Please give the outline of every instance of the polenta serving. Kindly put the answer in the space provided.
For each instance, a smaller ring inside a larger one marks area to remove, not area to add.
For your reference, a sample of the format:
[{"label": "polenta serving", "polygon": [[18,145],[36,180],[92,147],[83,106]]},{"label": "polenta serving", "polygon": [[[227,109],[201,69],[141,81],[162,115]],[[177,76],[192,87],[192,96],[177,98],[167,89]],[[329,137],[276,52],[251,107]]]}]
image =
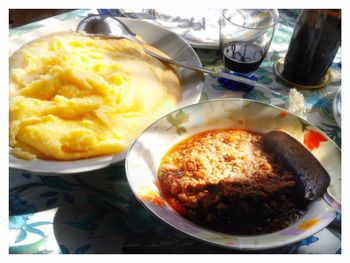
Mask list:
[{"label": "polenta serving", "polygon": [[[10,143],[12,154],[23,159],[34,159],[73,160],[119,153],[125,150],[128,146],[144,128],[157,118],[175,108],[181,90],[180,81],[174,69],[145,54],[141,46],[131,41],[124,39],[119,40],[95,38],[72,32],[61,32],[35,40],[23,46],[10,57],[10,107],[9,111]],[[154,52],[164,55],[153,47],[147,46]]]}]

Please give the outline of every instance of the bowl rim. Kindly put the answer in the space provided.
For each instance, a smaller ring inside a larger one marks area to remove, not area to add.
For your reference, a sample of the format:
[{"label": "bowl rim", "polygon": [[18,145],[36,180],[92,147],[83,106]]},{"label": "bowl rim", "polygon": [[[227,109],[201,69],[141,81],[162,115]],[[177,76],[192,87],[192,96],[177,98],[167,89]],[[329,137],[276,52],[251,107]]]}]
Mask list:
[{"label": "bowl rim", "polygon": [[[128,151],[136,138],[122,152],[110,155],[97,156],[89,158],[66,161],[62,160],[46,160],[42,159],[28,160],[18,158],[11,153],[11,148],[9,145],[9,168],[19,171],[32,173],[43,174],[50,176],[56,176],[94,171],[114,165],[125,160]],[[129,23],[148,24],[158,30],[167,34],[173,38],[176,38],[183,43],[186,48],[191,51],[193,58],[198,65],[198,66],[203,67],[198,55],[188,42],[184,38],[168,29],[152,23],[148,21],[131,19],[132,18],[119,18],[124,22]],[[184,106],[189,106],[199,102],[204,86],[205,77],[202,74],[198,79],[198,93],[191,104]],[[9,41],[14,41],[34,32],[41,32],[51,26],[47,25],[39,28],[19,36],[14,36],[9,38]],[[78,24],[83,18],[75,18],[64,21],[59,21],[53,25],[53,28],[61,24],[65,25],[73,22]],[[63,29],[60,31],[51,31],[46,34],[39,36],[32,40],[26,42],[18,48],[38,38],[48,35],[64,31],[69,31],[69,29]],[[42,168],[48,165],[62,166],[62,169],[54,169]],[[184,107],[180,99],[175,107],[175,110]],[[10,56],[17,51],[16,49]],[[64,168],[65,164],[69,167]],[[142,134],[144,129],[139,133]]]},{"label": "bowl rim", "polygon": [[341,87],[339,87],[335,94],[333,101],[332,109],[333,111],[334,118],[338,126],[341,128]]},{"label": "bowl rim", "polygon": [[214,102],[235,100],[240,101],[245,101],[254,103],[259,104],[270,107],[286,112],[288,112],[288,114],[292,115],[298,119],[300,119],[304,122],[305,122],[328,138],[341,153],[341,150],[337,144],[324,132],[316,126],[307,120],[304,119],[300,117],[294,113],[289,111],[288,110],[278,106],[270,104],[264,102],[251,99],[241,98],[237,98],[231,97],[233,98],[219,98],[211,99],[206,101],[202,101],[176,109],[160,117],[145,128],[142,132],[135,140],[130,146],[130,148],[127,153],[127,155],[125,159],[129,156],[129,152],[139,138],[147,131],[152,128],[153,125],[157,122],[169,115],[171,115],[178,111],[188,108],[193,107],[204,104]]},{"label": "bowl rim", "polygon": [[[152,214],[152,216],[163,222],[167,225],[180,232],[198,240],[203,241],[209,244],[234,250],[254,251],[255,250],[267,250],[294,244],[306,238],[319,232],[325,228],[335,219],[336,215],[335,209],[329,210],[333,214],[332,218],[327,221],[320,227],[314,230],[313,233],[306,233],[288,238],[286,242],[274,241],[270,243],[259,244],[259,246],[254,245],[246,245],[230,246],[210,241],[196,236],[179,229],[171,223],[167,222],[168,221],[155,213],[147,206],[143,200],[141,200],[134,190],[134,186],[129,182],[130,174],[129,169],[130,155],[134,147],[139,141],[140,137],[152,129],[155,124],[168,116],[173,114],[178,111],[192,107],[197,107],[200,105],[213,102],[228,101],[245,101],[263,105],[264,106],[270,107],[287,112],[296,118],[304,121],[323,135],[334,145],[341,155],[341,149],[337,145],[330,137],[317,127],[308,121],[289,111],[280,107],[263,102],[242,98],[218,98],[200,102],[177,109],[159,118],[147,127],[135,140],[130,146],[125,159],[125,171],[127,180],[134,196],[144,208]],[[172,211],[182,218],[188,223],[198,229],[201,229],[209,232],[222,234],[222,233],[199,226],[174,211]],[[237,235],[223,234],[237,238],[242,238],[268,235],[276,233],[284,229],[270,233],[254,235]],[[329,206],[321,197],[311,203],[320,201]],[[161,192],[162,197],[163,199],[163,194]]]}]

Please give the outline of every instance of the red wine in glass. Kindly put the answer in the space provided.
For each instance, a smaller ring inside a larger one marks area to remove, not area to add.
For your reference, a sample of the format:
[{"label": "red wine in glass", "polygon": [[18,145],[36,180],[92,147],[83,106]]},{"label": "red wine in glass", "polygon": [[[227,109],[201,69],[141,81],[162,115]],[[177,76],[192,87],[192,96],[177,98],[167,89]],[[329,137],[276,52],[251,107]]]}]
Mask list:
[{"label": "red wine in glass", "polygon": [[260,65],[265,57],[265,53],[262,47],[254,43],[239,41],[234,41],[232,42],[225,43],[223,50],[223,61],[225,68],[231,71],[244,74],[249,73],[253,73]]}]

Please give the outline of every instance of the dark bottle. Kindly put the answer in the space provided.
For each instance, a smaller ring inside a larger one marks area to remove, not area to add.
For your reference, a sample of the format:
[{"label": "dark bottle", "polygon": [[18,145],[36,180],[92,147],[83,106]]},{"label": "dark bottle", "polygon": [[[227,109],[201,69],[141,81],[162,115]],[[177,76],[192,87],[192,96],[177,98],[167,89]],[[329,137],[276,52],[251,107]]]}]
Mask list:
[{"label": "dark bottle", "polygon": [[296,84],[305,85],[316,85],[320,83],[331,65],[341,43],[341,10],[337,9],[307,9],[302,11],[299,16],[298,21],[293,33],[292,37],[284,62],[284,68],[282,74],[284,78]]}]

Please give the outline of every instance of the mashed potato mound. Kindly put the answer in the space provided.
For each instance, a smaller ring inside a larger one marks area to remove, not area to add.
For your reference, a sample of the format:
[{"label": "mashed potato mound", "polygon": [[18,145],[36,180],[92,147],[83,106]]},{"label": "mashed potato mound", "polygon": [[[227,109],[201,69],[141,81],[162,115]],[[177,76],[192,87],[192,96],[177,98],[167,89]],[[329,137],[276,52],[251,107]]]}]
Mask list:
[{"label": "mashed potato mound", "polygon": [[[42,159],[71,160],[118,153],[124,150],[144,128],[157,118],[173,109],[177,102],[180,92],[180,80],[172,68],[145,54],[139,45],[126,39],[118,40],[94,38],[71,32],[61,32],[38,39],[25,45],[11,56],[10,61],[10,144],[13,154],[20,158],[27,159],[38,158]],[[162,54],[158,49],[148,46],[152,51]]]}]

